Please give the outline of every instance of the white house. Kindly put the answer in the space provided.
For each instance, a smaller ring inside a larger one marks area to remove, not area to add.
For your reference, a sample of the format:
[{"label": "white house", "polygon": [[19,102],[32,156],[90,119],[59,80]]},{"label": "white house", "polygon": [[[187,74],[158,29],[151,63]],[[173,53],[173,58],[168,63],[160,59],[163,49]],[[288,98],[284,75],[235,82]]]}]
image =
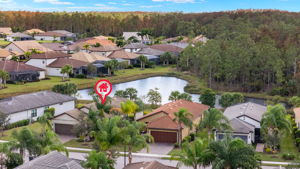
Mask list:
[{"label": "white house", "polygon": [[[35,54],[31,55],[30,59],[25,63],[28,65],[29,65],[37,67],[42,68],[42,69],[47,70],[47,66],[55,61],[59,58],[67,58],[71,57],[71,55],[61,52],[54,51],[50,51],[45,53]],[[48,74],[48,72],[46,71],[47,76]]]},{"label": "white house", "polygon": [[149,36],[144,36],[142,37],[138,35],[140,33],[138,32],[123,32],[123,36],[126,41],[132,37],[134,37],[140,42],[144,44],[150,44],[151,42],[151,40]]},{"label": "white house", "polygon": [[[260,123],[263,115],[267,110],[266,106],[250,102],[246,102],[248,103],[243,103],[235,105],[229,107],[224,111],[224,115],[229,119],[231,126],[233,129],[233,134],[232,132],[233,137],[239,137],[244,140],[249,144],[255,142],[259,141],[260,139],[260,127],[261,129]],[[217,131],[217,138],[219,137],[218,134],[223,135],[224,131]],[[252,138],[250,138],[246,139],[245,135]],[[250,140],[252,141],[249,143],[249,139]]]},{"label": "white house", "polygon": [[23,33],[17,32],[16,33],[12,33],[12,34],[6,36],[6,40],[11,42],[16,41],[22,41],[33,40],[33,37],[29,35]]},{"label": "white house", "polygon": [[57,93],[50,91],[43,91],[39,92],[27,94],[16,96],[4,99],[0,101],[0,111],[8,115],[9,115],[9,122],[11,123],[26,119],[37,120],[37,118],[43,115],[45,109],[50,108],[54,108],[55,110],[55,116],[59,115],[67,111],[73,110],[75,107],[75,98],[70,96]]},{"label": "white house", "polygon": [[73,59],[65,57],[66,58],[59,58],[55,60],[55,61],[48,65],[47,66],[47,72],[49,76],[57,76],[61,77],[64,75],[62,74],[61,73],[61,68],[67,64],[72,66],[73,68],[73,73],[74,75],[81,74],[86,74],[86,68],[88,64],[89,63],[78,60]]},{"label": "white house", "polygon": [[34,37],[35,40],[48,41],[65,41],[66,39],[66,35],[56,32],[46,32],[44,33],[36,34]]},{"label": "white house", "polygon": [[147,48],[147,46],[142,43],[131,43],[126,45],[122,48],[127,52],[135,53],[138,52],[144,48]]}]

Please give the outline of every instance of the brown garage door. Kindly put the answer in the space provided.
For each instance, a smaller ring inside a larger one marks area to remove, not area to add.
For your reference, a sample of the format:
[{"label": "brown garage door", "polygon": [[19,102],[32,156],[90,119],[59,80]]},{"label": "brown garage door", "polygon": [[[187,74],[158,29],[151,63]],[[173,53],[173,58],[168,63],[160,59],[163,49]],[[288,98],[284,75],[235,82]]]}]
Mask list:
[{"label": "brown garage door", "polygon": [[55,131],[57,134],[68,135],[74,135],[73,130],[73,125],[63,124],[55,124]]},{"label": "brown garage door", "polygon": [[151,135],[153,136],[155,142],[173,143],[176,143],[177,141],[177,133],[175,132],[171,132],[155,131],[151,131]]}]

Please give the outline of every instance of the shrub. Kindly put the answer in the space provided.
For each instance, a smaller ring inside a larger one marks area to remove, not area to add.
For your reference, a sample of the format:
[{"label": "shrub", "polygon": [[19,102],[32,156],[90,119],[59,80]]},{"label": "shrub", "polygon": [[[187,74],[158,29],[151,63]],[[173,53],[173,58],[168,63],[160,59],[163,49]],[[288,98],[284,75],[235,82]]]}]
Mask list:
[{"label": "shrub", "polygon": [[75,78],[83,79],[87,78],[86,75],[82,74],[78,74],[74,76],[76,77]]},{"label": "shrub", "polygon": [[7,169],[12,169],[22,164],[23,164],[23,158],[20,154],[16,153],[10,153],[7,155],[7,159],[5,161],[5,165]]},{"label": "shrub", "polygon": [[265,152],[271,154],[269,153],[273,153],[272,152],[271,148],[267,148],[266,147]]},{"label": "shrub", "polygon": [[300,144],[300,138],[296,138],[296,145],[299,146]]},{"label": "shrub", "polygon": [[293,154],[286,153],[282,155],[282,158],[285,160],[294,160],[295,159],[295,155]]},{"label": "shrub", "polygon": [[133,69],[135,67],[133,65],[129,65],[128,64],[127,69]]},{"label": "shrub", "polygon": [[300,138],[300,130],[298,130],[295,132],[295,136],[296,138]]},{"label": "shrub", "polygon": [[48,109],[44,110],[44,113],[48,113],[53,116],[55,115],[55,108],[51,107],[53,108],[46,108]]},{"label": "shrub", "polygon": [[174,148],[179,148],[179,143],[175,143],[174,146]]},{"label": "shrub", "polygon": [[11,123],[5,126],[6,131],[8,129],[10,129],[15,128],[28,125],[30,121],[29,119],[25,119],[27,120],[16,121],[18,122]]}]

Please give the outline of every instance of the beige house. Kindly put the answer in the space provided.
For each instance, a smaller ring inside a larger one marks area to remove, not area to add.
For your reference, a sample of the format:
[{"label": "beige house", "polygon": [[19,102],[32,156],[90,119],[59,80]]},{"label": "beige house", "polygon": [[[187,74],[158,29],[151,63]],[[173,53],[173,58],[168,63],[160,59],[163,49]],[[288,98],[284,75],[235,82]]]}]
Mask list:
[{"label": "beige house", "polygon": [[9,27],[0,27],[0,35],[5,35],[3,36],[9,35],[13,33],[11,28]]},{"label": "beige house", "polygon": [[[177,100],[177,101],[166,104],[162,106],[150,113],[138,119],[138,121],[147,123],[147,129],[148,133],[154,137],[154,142],[161,142],[174,143],[178,142],[188,135],[191,131],[192,132],[196,129],[192,127],[192,131],[188,127],[183,125],[181,127],[175,120],[174,122],[175,117],[174,113],[178,111],[183,108],[192,114],[191,120],[192,120],[194,125],[200,124],[199,123],[202,118],[202,115],[204,111],[209,109],[209,106],[184,100]],[[182,138],[179,138],[179,131],[183,132],[181,134]]]},{"label": "beige house", "polygon": [[81,52],[77,52],[79,53],[72,54],[72,57],[70,58],[77,60],[89,63],[92,63],[96,61],[107,61],[112,60],[106,57],[102,56],[101,56],[97,54],[91,53]]},{"label": "beige house", "polygon": [[35,49],[39,51],[44,52],[53,51],[43,46],[37,42],[32,40],[33,41],[15,41],[11,43],[7,46],[6,45],[5,49],[11,52],[16,52],[22,55],[26,52]]},{"label": "beige house", "polygon": [[5,49],[1,49],[0,47],[0,61],[10,60],[12,58],[13,54],[7,50]]}]

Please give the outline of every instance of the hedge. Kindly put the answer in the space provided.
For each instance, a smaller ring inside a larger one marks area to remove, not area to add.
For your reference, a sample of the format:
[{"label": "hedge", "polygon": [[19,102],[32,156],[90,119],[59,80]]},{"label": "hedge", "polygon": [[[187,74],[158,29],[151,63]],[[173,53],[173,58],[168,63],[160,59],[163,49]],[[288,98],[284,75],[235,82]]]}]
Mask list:
[{"label": "hedge", "polygon": [[28,119],[24,120],[18,121],[17,122],[11,123],[5,126],[6,131],[8,129],[10,129],[15,128],[28,125],[30,122],[30,120]]}]

